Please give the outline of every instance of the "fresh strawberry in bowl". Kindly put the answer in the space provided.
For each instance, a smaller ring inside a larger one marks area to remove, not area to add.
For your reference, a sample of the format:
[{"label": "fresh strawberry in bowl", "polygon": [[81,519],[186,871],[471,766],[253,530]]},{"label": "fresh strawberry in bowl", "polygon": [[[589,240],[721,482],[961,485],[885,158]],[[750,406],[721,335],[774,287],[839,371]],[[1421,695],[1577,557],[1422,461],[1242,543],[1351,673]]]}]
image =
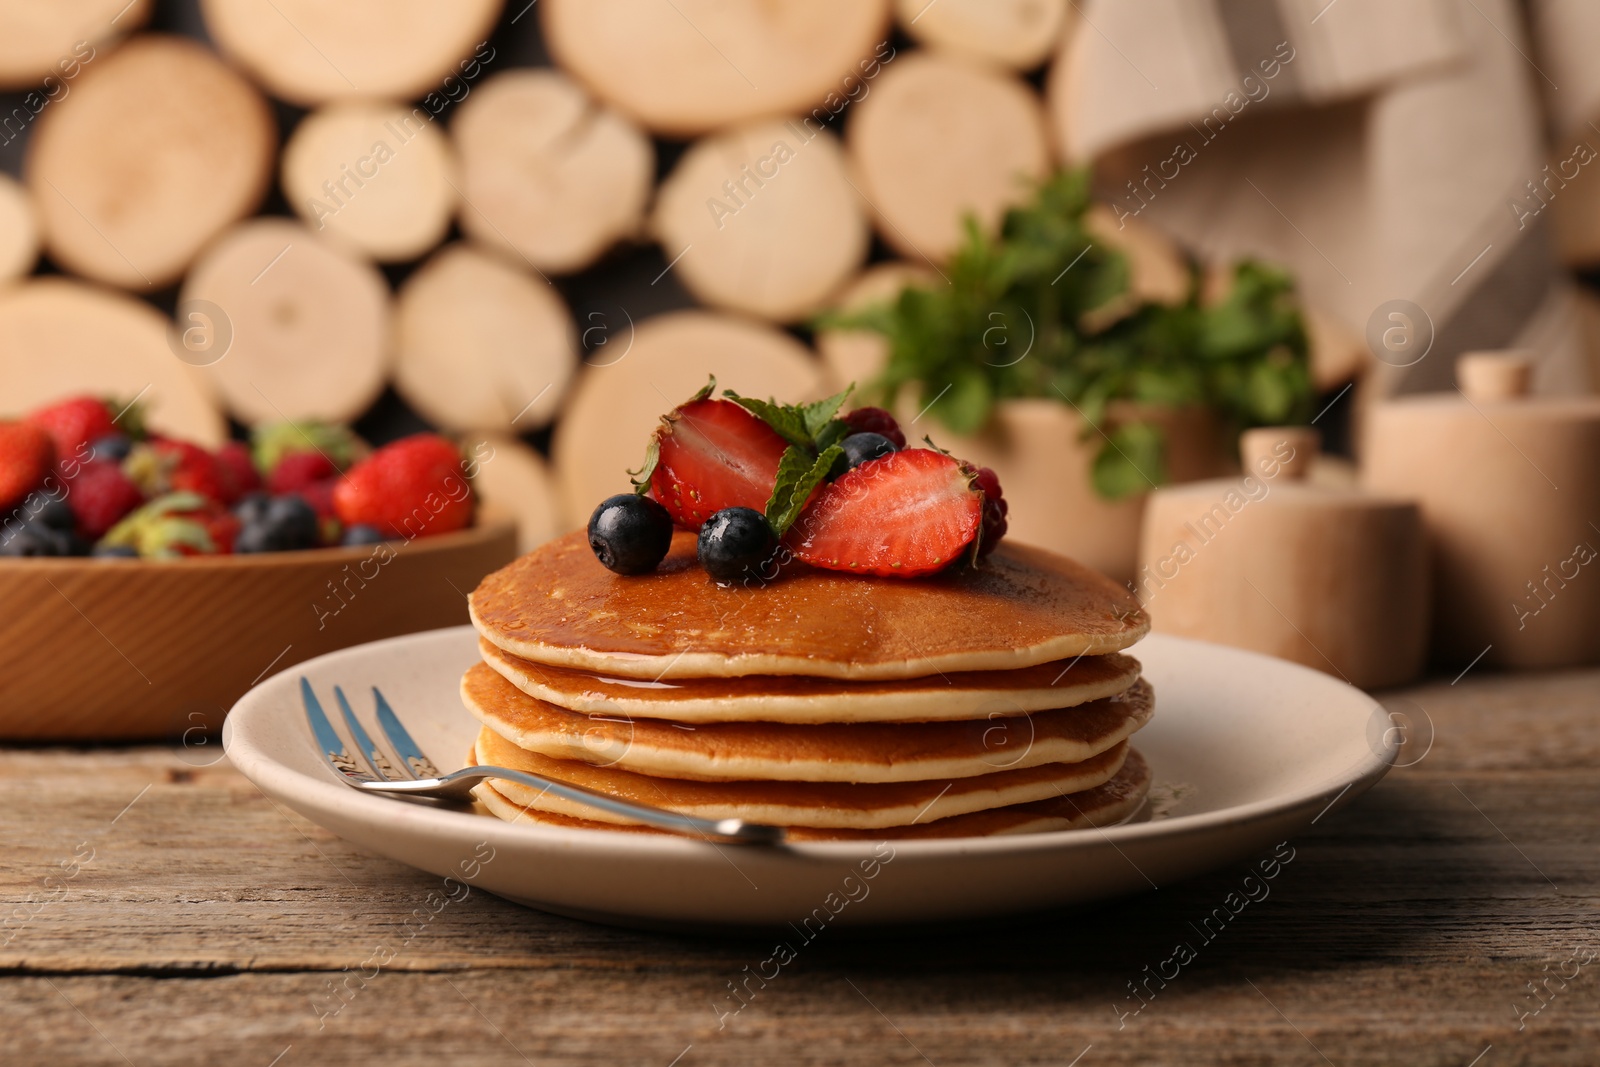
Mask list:
[{"label": "fresh strawberry in bowl", "polygon": [[462,530],[472,523],[475,501],[459,447],[438,434],[421,433],[387,444],[353,466],[333,488],[333,507],[340,521],[348,527],[374,527],[387,536],[408,539]]},{"label": "fresh strawberry in bowl", "polygon": [[46,429],[28,422],[0,422],[0,508],[9,513],[19,507],[31,493],[40,488],[52,472],[57,454],[52,437]]}]

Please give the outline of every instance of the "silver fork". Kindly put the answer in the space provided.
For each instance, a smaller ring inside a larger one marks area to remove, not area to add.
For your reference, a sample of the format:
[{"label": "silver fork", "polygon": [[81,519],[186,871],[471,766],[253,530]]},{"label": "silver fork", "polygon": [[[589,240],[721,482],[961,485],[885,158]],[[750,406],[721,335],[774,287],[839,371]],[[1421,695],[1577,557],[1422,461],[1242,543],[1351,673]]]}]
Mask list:
[{"label": "silver fork", "polygon": [[706,820],[655,807],[629,802],[583,787],[508,768],[486,765],[473,766],[442,775],[405,729],[380,691],[373,687],[378,723],[400,761],[398,770],[360,724],[340,686],[333,689],[345,723],[371,773],[361,771],[327,717],[307,678],[300,678],[301,693],[310,728],[326,761],[344,783],[363,791],[397,796],[442,799],[465,799],[472,786],[487,779],[509,780],[574,802],[627,817],[641,823],[685,835],[733,843],[777,843],[785,839],[784,828],[736,819]]}]

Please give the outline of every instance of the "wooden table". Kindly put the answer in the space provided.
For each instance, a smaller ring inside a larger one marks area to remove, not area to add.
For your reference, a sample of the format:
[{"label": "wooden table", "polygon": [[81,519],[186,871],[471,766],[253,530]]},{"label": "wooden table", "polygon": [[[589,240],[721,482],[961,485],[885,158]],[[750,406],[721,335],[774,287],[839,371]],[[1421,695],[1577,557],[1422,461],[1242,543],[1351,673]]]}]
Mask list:
[{"label": "wooden table", "polygon": [[[1490,1067],[1600,1064],[1600,670],[1441,681],[1404,693],[1411,716],[1433,723],[1432,751],[1302,837],[1267,898],[1249,905],[1209,944],[1190,928],[1242,883],[1242,867],[1088,912],[988,930],[924,930],[912,936],[820,939],[721,1029],[713,1005],[769,945],[619,931],[531,912],[476,891],[413,935],[405,931],[438,879],[364,853],[272,803],[208,748],[0,751],[0,893],[13,917],[0,936],[0,1063],[195,1064],[258,1067],[385,1061],[400,1064],[939,1064],[1388,1064]],[[1132,1016],[1130,991],[1183,940],[1198,944],[1198,957]]]}]

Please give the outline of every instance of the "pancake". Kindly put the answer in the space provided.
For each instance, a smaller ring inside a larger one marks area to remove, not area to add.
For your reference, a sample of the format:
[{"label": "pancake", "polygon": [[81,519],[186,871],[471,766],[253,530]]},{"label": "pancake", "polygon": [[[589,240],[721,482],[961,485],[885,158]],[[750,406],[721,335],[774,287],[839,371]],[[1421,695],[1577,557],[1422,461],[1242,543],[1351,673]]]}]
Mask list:
[{"label": "pancake", "polygon": [[[1043,801],[988,810],[880,830],[825,829],[798,827],[789,829],[789,839],[797,841],[956,838],[1070,830],[1115,825],[1135,815],[1143,805],[1151,783],[1151,771],[1139,751],[1131,749],[1118,774],[1101,786]],[[607,823],[519,806],[496,789],[491,781],[473,788],[476,797],[490,813],[503,820],[552,827],[661,834],[668,833],[651,827]]]},{"label": "pancake", "polygon": [[542,664],[645,679],[799,675],[858,680],[919,678],[940,672],[1013,669],[1079,656],[1118,652],[1145,636],[1151,621],[1130,593],[1112,580],[1078,563],[1038,548],[1003,542],[982,565],[919,579],[882,578],[792,566],[765,588],[719,587],[695,561],[696,535],[680,530],[663,565],[652,574],[627,577],[609,572],[594,557],[581,530],[546,544],[485,578],[469,597],[470,617],[481,635],[503,650]]},{"label": "pancake", "polygon": [[908,722],[978,718],[1068,707],[1122,693],[1137,680],[1140,670],[1139,661],[1124,655],[1087,656],[1005,671],[956,672],[913,679],[853,682],[825,678],[757,675],[732,678],[681,679],[661,681],[609,677],[537,663],[508,653],[480,637],[479,648],[485,662],[527,695],[579,712],[672,720],[685,723],[748,722],[816,723],[829,722]]},{"label": "pancake", "polygon": [[923,723],[838,723],[814,725],[759,723],[716,723],[694,726],[658,719],[633,720],[602,714],[582,714],[527,696],[482,662],[467,670],[460,685],[463,703],[484,725],[519,747],[553,759],[570,760],[658,777],[707,781],[904,782],[971,777],[1006,769],[1085,761],[1131,736],[1150,719],[1154,705],[1152,688],[1142,680],[1124,694],[1067,709],[963,721]]},{"label": "pancake", "polygon": [[[603,768],[576,761],[554,759],[521,749],[485,726],[478,735],[477,750],[483,762],[587,787],[617,798],[710,819],[737,818],[778,825],[860,829],[884,828],[1052,798],[1100,786],[1117,775],[1129,749],[1125,741],[1083,762],[1004,770],[965,778],[911,782],[864,783],[757,781],[694,781],[645,776],[611,767]],[[499,780],[494,787],[517,805],[602,821],[630,821],[511,781]]]}]

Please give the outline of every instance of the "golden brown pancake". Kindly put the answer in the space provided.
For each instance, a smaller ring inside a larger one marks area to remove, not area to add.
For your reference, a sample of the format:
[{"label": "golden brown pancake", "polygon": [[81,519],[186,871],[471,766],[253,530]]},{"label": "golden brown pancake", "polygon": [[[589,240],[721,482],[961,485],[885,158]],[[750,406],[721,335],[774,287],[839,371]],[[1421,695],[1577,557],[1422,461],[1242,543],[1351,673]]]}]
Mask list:
[{"label": "golden brown pancake", "polygon": [[962,721],[919,723],[838,723],[828,724],[718,723],[691,725],[658,719],[635,720],[604,714],[582,714],[527,696],[481,662],[465,672],[460,689],[464,704],[483,724],[521,748],[555,759],[572,760],[658,777],[710,781],[903,782],[976,776],[1006,769],[1081,762],[1128,738],[1148,721],[1155,705],[1151,687],[1142,680],[1123,694],[1067,709]]},{"label": "golden brown pancake", "polygon": [[1150,620],[1127,590],[1095,571],[1042,549],[1005,542],[980,566],[917,579],[882,578],[793,566],[763,588],[722,587],[712,582],[695,558],[696,535],[679,531],[661,568],[649,575],[619,576],[595,560],[583,531],[573,531],[486,577],[469,598],[470,617],[482,636],[513,655],[554,666],[646,679],[803,675],[856,680],[917,678],[941,672],[1014,669],[1082,655],[1101,655],[1125,649],[1149,632]]},{"label": "golden brown pancake", "polygon": [[[1043,801],[948,817],[930,822],[873,830],[827,829],[796,827],[788,830],[791,841],[955,838],[1080,829],[1113,825],[1130,818],[1141,808],[1152,781],[1148,764],[1137,750],[1130,749],[1119,773],[1101,786]],[[488,781],[474,788],[475,797],[493,814],[505,821],[566,828],[666,834],[650,827],[602,822],[523,807],[510,800]]]},{"label": "golden brown pancake", "polygon": [[662,718],[684,723],[745,722],[906,722],[978,718],[1068,707],[1124,692],[1139,677],[1139,661],[1125,655],[1085,656],[1006,671],[953,672],[912,679],[854,682],[828,678],[756,675],[733,678],[679,679],[660,681],[613,677],[544,665],[510,654],[480,637],[479,648],[485,662],[526,694],[574,711],[637,718]]},{"label": "golden brown pancake", "polygon": [[[1125,741],[1083,762],[1004,770],[965,778],[912,782],[864,783],[757,781],[695,781],[646,776],[611,767],[603,768],[576,761],[554,759],[523,750],[486,727],[479,732],[476,749],[483,762],[582,786],[618,798],[708,819],[737,818],[776,825],[866,829],[896,826],[1051,798],[1101,786],[1119,771],[1129,747]],[[628,822],[624,819],[508,780],[497,780],[495,788],[519,805],[602,821]]]}]

